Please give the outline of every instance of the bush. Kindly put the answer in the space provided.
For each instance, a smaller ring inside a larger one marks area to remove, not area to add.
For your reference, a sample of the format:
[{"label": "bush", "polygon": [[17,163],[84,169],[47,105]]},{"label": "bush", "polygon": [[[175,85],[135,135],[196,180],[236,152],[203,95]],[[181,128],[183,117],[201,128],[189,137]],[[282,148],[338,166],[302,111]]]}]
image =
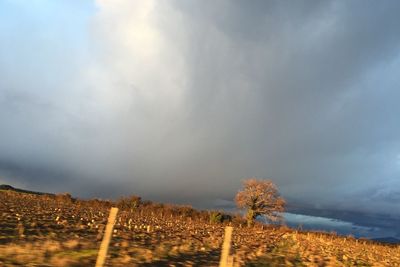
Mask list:
[{"label": "bush", "polygon": [[55,199],[60,202],[68,203],[72,203],[76,201],[75,200],[74,197],[73,199],[70,193],[60,193],[55,196]]},{"label": "bush", "polygon": [[117,207],[122,210],[132,210],[138,208],[141,203],[141,197],[133,195],[128,197],[123,197],[119,199],[116,203]]},{"label": "bush", "polygon": [[210,214],[210,223],[214,224],[226,222],[231,222],[232,220],[232,216],[218,211],[212,211]]},{"label": "bush", "polygon": [[216,224],[217,223],[222,223],[223,221],[223,217],[222,213],[214,211],[210,213],[210,223]]}]

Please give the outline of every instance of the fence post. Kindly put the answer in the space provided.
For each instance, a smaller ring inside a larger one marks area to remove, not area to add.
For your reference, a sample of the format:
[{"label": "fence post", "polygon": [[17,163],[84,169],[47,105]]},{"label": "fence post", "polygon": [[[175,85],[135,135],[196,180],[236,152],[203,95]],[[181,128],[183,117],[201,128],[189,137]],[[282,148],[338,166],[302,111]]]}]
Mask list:
[{"label": "fence post", "polygon": [[222,267],[229,267],[233,265],[233,260],[230,256],[231,239],[232,235],[233,227],[229,226],[228,225],[225,229],[224,240],[222,248],[221,256],[219,266]]},{"label": "fence post", "polygon": [[103,238],[102,242],[101,243],[95,267],[103,267],[105,262],[108,250],[109,245],[112,235],[113,229],[118,211],[118,208],[112,207],[114,208],[111,208],[109,216],[108,221]]}]

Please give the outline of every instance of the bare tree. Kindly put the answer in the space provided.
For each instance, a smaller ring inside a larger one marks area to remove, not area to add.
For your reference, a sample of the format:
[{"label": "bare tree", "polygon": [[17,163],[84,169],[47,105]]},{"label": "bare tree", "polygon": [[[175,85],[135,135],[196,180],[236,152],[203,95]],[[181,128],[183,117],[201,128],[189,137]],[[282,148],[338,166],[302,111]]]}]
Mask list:
[{"label": "bare tree", "polygon": [[255,219],[259,216],[264,216],[267,220],[272,221],[278,221],[282,219],[280,212],[284,212],[285,201],[280,195],[275,184],[269,180],[258,180],[254,178],[243,180],[243,190],[238,192],[235,199],[237,204],[238,208],[243,209],[247,209],[246,217],[248,226],[253,225]]}]

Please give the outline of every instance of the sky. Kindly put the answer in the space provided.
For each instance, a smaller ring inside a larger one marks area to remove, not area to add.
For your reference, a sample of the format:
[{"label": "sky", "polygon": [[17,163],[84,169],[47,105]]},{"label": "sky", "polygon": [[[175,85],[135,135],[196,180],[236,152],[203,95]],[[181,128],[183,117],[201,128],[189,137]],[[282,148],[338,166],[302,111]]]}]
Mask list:
[{"label": "sky", "polygon": [[400,80],[400,22],[398,1],[224,1],[162,1],[100,0],[96,1],[60,0],[0,0],[0,182],[32,190],[51,192],[71,192],[74,196],[112,198],[132,193],[156,201],[191,204],[196,207],[229,207],[244,178],[253,177],[273,180],[288,203],[291,219],[325,218],[355,225],[363,231],[368,227],[400,238]]}]

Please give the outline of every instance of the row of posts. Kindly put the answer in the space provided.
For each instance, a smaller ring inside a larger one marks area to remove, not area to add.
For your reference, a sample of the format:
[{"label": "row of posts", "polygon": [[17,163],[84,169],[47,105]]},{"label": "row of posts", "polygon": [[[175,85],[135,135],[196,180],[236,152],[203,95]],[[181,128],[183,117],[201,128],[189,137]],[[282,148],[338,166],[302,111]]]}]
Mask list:
[{"label": "row of posts", "polygon": [[[102,241],[100,247],[95,267],[103,267],[105,263],[108,251],[109,245],[112,235],[118,211],[118,208],[111,208],[107,224]],[[225,229],[224,239],[219,266],[222,267],[233,267],[233,258],[230,254],[231,242],[233,227],[227,226]]]}]

